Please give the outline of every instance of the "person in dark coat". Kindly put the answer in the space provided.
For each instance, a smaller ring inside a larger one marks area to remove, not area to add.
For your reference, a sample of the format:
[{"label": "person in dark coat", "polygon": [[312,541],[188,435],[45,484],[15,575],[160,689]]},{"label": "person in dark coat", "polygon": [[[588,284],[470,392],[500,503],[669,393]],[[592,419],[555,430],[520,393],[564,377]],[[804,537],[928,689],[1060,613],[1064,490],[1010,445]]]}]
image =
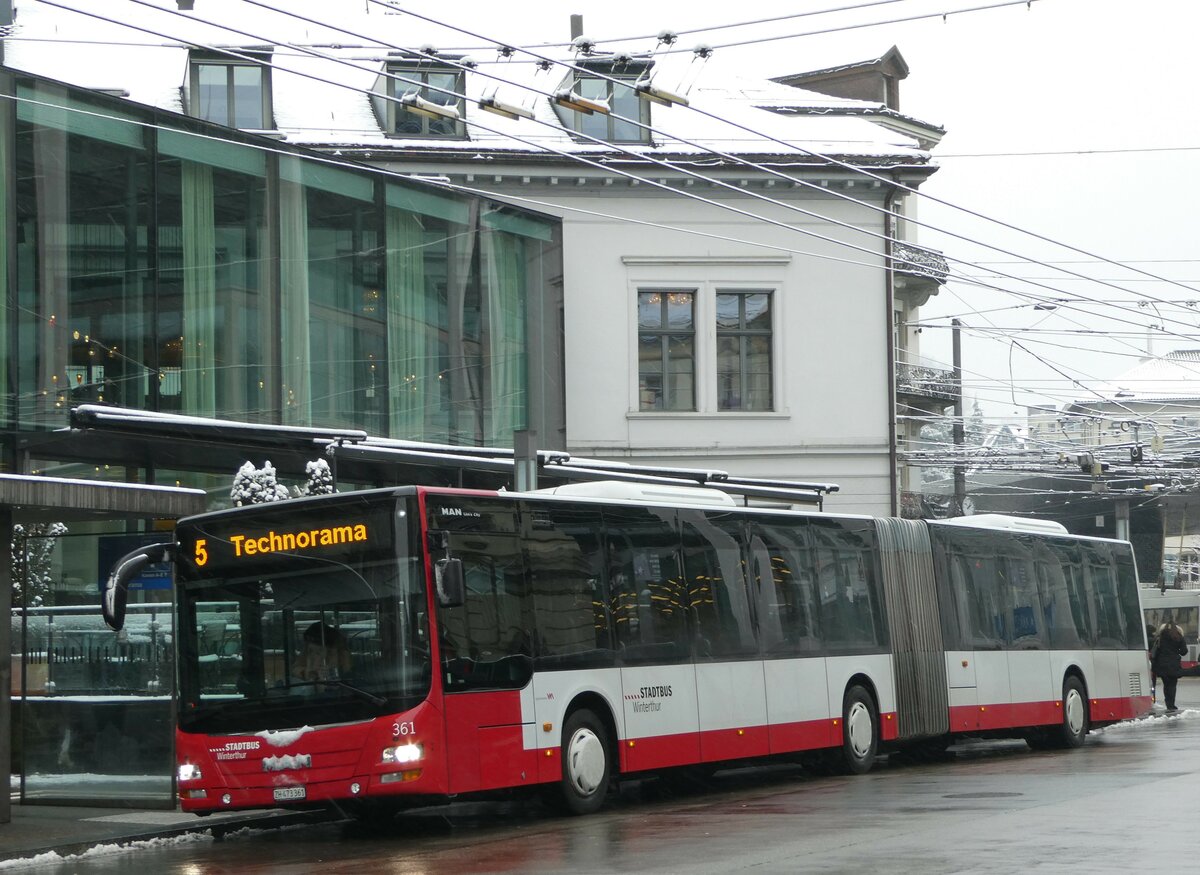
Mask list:
[{"label": "person in dark coat", "polygon": [[1172,622],[1165,622],[1158,630],[1155,640],[1152,659],[1152,668],[1155,675],[1162,680],[1164,692],[1164,701],[1168,712],[1173,712],[1177,710],[1175,702],[1178,678],[1182,675],[1182,657],[1187,654],[1188,647],[1181,629]]}]

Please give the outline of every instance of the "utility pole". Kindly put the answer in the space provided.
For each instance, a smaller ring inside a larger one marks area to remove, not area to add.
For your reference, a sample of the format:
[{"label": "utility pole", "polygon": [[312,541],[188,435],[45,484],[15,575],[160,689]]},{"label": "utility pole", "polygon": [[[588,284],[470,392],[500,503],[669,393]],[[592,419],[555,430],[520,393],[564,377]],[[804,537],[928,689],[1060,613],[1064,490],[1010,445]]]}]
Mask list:
[{"label": "utility pole", "polygon": [[952,350],[953,380],[956,387],[953,424],[953,450],[955,458],[954,473],[954,499],[953,516],[962,516],[966,494],[965,471],[964,463],[965,459],[965,442],[963,384],[961,355],[960,320],[952,318]]}]

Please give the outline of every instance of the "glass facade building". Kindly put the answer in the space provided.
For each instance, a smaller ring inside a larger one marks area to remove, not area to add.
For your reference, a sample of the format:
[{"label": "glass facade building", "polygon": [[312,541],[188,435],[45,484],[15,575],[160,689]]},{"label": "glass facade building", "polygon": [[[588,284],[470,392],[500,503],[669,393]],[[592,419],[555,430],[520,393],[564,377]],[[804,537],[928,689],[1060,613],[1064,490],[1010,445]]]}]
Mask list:
[{"label": "glass facade building", "polygon": [[527,358],[530,311],[547,306],[551,278],[562,273],[557,220],[289,148],[282,144],[37,79],[17,78],[1,148],[4,170],[4,258],[10,305],[4,312],[5,424],[14,430],[62,427],[68,407],[85,402],[255,422],[362,429],[373,435],[468,445],[512,447],[512,432],[530,426]]}]

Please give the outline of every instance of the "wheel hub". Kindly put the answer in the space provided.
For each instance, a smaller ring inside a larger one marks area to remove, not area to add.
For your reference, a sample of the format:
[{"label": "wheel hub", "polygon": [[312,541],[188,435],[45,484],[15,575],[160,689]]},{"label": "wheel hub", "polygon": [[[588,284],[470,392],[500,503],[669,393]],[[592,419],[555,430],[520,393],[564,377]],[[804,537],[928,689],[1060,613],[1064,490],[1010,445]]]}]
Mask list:
[{"label": "wheel hub", "polygon": [[583,795],[592,795],[600,785],[604,775],[605,755],[601,742],[594,732],[586,728],[581,728],[570,739],[567,754],[567,774],[572,785]]},{"label": "wheel hub", "polygon": [[869,755],[873,740],[873,728],[870,710],[861,702],[854,702],[849,708],[846,718],[847,737],[853,754],[860,759]]}]

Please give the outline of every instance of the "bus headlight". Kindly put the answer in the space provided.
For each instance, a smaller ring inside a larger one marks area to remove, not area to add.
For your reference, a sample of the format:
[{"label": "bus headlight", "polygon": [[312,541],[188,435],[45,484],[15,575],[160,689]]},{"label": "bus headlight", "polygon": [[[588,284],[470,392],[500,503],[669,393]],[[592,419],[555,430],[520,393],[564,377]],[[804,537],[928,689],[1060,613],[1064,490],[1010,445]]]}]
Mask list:
[{"label": "bus headlight", "polygon": [[413,763],[420,760],[423,753],[421,745],[416,743],[408,743],[385,748],[382,755],[382,763],[400,765]]},{"label": "bus headlight", "polygon": [[188,762],[184,762],[178,766],[177,777],[178,781],[182,782],[201,779],[202,773],[199,767]]}]

